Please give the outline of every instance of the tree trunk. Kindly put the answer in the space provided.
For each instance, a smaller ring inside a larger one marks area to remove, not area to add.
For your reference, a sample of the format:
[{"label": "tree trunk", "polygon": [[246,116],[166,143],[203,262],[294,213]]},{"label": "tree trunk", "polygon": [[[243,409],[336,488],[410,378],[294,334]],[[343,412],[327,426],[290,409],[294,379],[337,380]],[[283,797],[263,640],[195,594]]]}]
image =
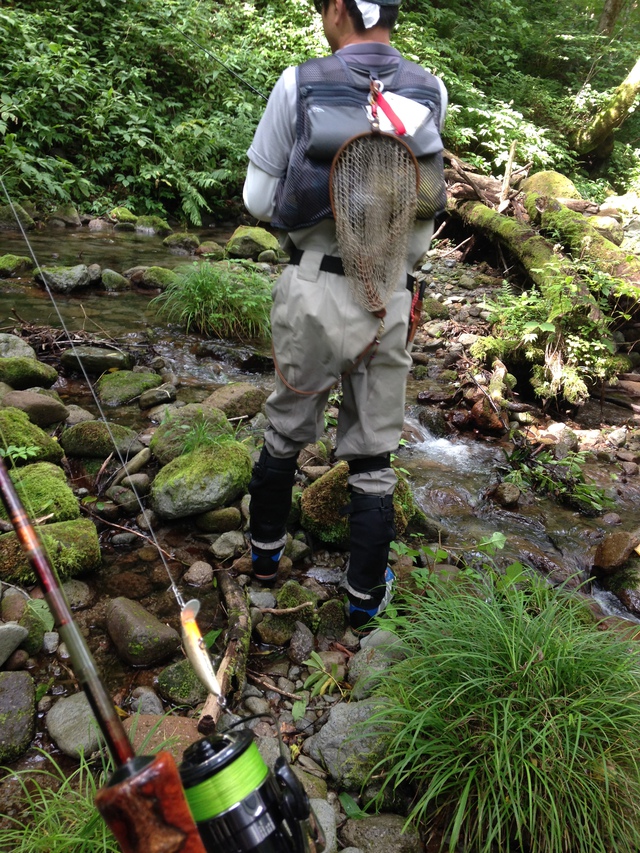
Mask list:
[{"label": "tree trunk", "polygon": [[578,154],[585,154],[595,150],[606,142],[616,129],[624,122],[640,91],[640,58],[635,65],[625,80],[616,90],[611,100],[596,115],[586,127],[579,131],[575,138],[573,148]]},{"label": "tree trunk", "polygon": [[613,32],[619,14],[624,4],[624,0],[605,0],[604,7],[598,23],[598,33],[605,36],[611,36]]}]

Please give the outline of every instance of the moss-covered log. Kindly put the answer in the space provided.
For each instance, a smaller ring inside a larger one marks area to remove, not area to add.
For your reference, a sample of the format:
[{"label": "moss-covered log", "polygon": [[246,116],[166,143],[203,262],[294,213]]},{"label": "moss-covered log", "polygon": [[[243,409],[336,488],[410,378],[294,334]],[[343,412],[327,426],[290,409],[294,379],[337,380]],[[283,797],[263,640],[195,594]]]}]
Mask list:
[{"label": "moss-covered log", "polygon": [[576,134],[573,147],[579,154],[583,154],[600,149],[604,146],[609,146],[609,141],[614,131],[623,123],[633,106],[640,91],[640,58],[623,82],[615,91],[611,99],[598,112],[589,123]]}]

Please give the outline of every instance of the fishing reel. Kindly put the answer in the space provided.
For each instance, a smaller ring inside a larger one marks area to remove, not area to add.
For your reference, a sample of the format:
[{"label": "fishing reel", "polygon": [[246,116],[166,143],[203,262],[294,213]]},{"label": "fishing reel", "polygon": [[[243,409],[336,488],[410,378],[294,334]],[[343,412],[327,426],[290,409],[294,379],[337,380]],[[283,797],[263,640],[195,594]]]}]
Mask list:
[{"label": "fishing reel", "polygon": [[322,853],[325,847],[324,835],[301,784],[283,757],[278,757],[272,773],[266,766],[251,732],[244,730],[213,735],[191,745],[185,752],[179,770],[186,798],[207,853]]}]

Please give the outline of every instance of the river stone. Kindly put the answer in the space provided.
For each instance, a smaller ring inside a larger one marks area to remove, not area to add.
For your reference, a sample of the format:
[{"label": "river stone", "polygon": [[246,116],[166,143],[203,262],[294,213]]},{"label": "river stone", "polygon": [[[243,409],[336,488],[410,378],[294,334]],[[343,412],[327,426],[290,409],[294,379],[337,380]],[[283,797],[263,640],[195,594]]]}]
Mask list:
[{"label": "river stone", "polygon": [[[73,520],[43,525],[39,529],[40,538],[54,568],[61,580],[83,573],[89,572],[101,564],[101,553],[96,527],[90,519],[78,518]],[[35,583],[36,577],[15,534],[12,532],[0,535],[0,580],[18,584]]]},{"label": "river stone", "polygon": [[493,493],[494,500],[502,506],[513,506],[517,504],[521,496],[521,492],[518,486],[512,483],[504,482],[497,486]]},{"label": "river stone", "polygon": [[131,708],[133,712],[143,715],[163,715],[164,708],[161,700],[152,688],[145,686],[141,686],[134,689],[131,695]]},{"label": "river stone", "polygon": [[339,639],[344,633],[346,622],[344,607],[341,600],[337,599],[332,599],[323,603],[320,608],[318,614],[318,625],[317,632],[319,636],[335,639]]},{"label": "river stone", "polygon": [[315,608],[317,601],[317,595],[294,581],[288,580],[277,593],[277,608],[283,610],[292,608],[310,601],[310,605],[294,613],[284,614],[267,614],[257,627],[257,632],[262,642],[271,645],[283,645],[291,640],[296,630],[298,621],[312,629],[316,626],[317,618]]},{"label": "river stone", "polygon": [[520,188],[523,192],[534,192],[544,196],[563,198],[581,199],[582,197],[571,180],[565,176],[553,170],[544,170],[536,173],[527,178],[522,184]]},{"label": "river stone", "polygon": [[91,282],[91,277],[85,264],[81,264],[71,267],[43,267],[35,274],[35,279],[38,283],[42,284],[46,283],[51,291],[55,293],[67,294],[72,292],[77,289],[87,287]]},{"label": "river stone", "polygon": [[31,357],[19,356],[17,357],[6,357],[0,358],[0,381],[5,382],[16,390],[22,390],[38,386],[49,388],[55,383],[58,377],[57,371],[52,366],[39,362]]},{"label": "river stone", "polygon": [[158,374],[146,372],[135,372],[131,370],[121,370],[113,373],[107,373],[101,376],[96,383],[96,390],[99,398],[102,403],[109,406],[120,406],[137,400],[143,392],[162,384],[162,379]]},{"label": "river stone", "polygon": [[29,600],[29,596],[18,589],[13,587],[7,587],[3,592],[0,604],[0,619],[4,622],[18,622],[22,616]]},{"label": "river stone", "polygon": [[335,810],[329,802],[324,798],[310,798],[310,805],[325,835],[325,844],[324,853],[336,853],[337,849],[337,819]]},{"label": "river stone", "polygon": [[70,579],[62,585],[63,591],[72,610],[77,610],[89,607],[92,603],[94,598],[94,594],[91,587],[85,582],[75,579]]},{"label": "river stone", "polygon": [[75,426],[76,424],[94,420],[96,420],[95,416],[87,410],[75,404],[70,404],[67,406],[68,414],[65,425],[69,427]]},{"label": "river stone", "polygon": [[184,659],[168,666],[160,674],[157,681],[160,694],[167,700],[177,705],[185,705],[194,706],[204,701],[207,696],[207,690],[198,678],[193,668],[188,660]]},{"label": "river stone", "polygon": [[163,384],[157,387],[144,392],[141,394],[138,402],[140,409],[145,410],[164,404],[170,403],[176,401],[177,392],[176,387],[172,384],[163,382]]},{"label": "river stone", "polygon": [[39,426],[46,426],[66,420],[69,412],[66,406],[57,400],[44,394],[27,390],[7,392],[2,399],[2,405],[16,408],[26,412],[31,422]]},{"label": "river stone", "polygon": [[178,277],[174,271],[164,268],[155,266],[151,266],[144,269],[140,277],[139,284],[143,287],[164,291],[168,286],[177,283]]},{"label": "river stone", "polygon": [[221,562],[232,559],[247,550],[247,545],[244,534],[238,530],[233,530],[222,534],[211,546],[210,550],[214,557]]},{"label": "river stone", "polygon": [[15,761],[29,746],[35,734],[35,684],[31,675],[25,671],[13,672],[0,672],[0,764],[5,765]]},{"label": "river stone", "polygon": [[134,492],[130,489],[120,486],[112,486],[106,491],[105,495],[118,506],[122,509],[125,514],[130,515],[135,515],[141,508],[140,503]]},{"label": "river stone", "polygon": [[0,625],[0,667],[7,661],[10,656],[20,645],[25,640],[28,635],[27,629],[16,622],[5,622]]},{"label": "river stone", "polygon": [[252,461],[246,445],[231,440],[216,447],[203,447],[174,459],[161,469],[154,480],[151,491],[152,508],[164,519],[175,519],[202,513],[229,503],[246,492],[251,475]]},{"label": "river stone", "polygon": [[341,829],[341,836],[344,843],[352,845],[360,849],[364,853],[378,853],[382,851],[386,853],[421,853],[423,846],[418,832],[415,828],[406,826],[406,818],[396,814],[369,815],[366,820],[348,819]]},{"label": "river stone", "polygon": [[197,517],[195,521],[198,530],[208,533],[223,533],[241,528],[242,518],[240,510],[236,507],[224,507],[219,509],[209,511]]},{"label": "river stone", "polygon": [[107,630],[121,659],[133,665],[142,666],[150,666],[174,654],[180,646],[180,636],[175,630],[162,622],[137,602],[120,596],[110,602],[106,610]]},{"label": "river stone", "polygon": [[135,222],[135,230],[140,233],[166,235],[171,234],[173,230],[167,222],[167,221],[158,216],[152,215],[138,216]]},{"label": "river stone", "polygon": [[133,473],[122,478],[119,484],[126,488],[134,491],[139,495],[143,496],[149,493],[151,484],[151,480],[148,474],[142,473]]},{"label": "river stone", "polygon": [[342,789],[359,790],[366,781],[369,772],[384,755],[385,745],[379,725],[374,729],[370,726],[366,731],[358,725],[368,721],[373,713],[382,707],[381,700],[369,699],[360,702],[342,703],[336,705],[331,709],[328,721],[322,728],[303,743],[302,751],[326,768],[334,782]]},{"label": "river stone", "polygon": [[171,234],[163,239],[163,245],[172,250],[187,253],[192,252],[200,246],[200,241],[197,235],[184,232],[180,232]]},{"label": "river stone", "polygon": [[280,247],[277,238],[263,228],[248,226],[239,226],[227,242],[225,247],[228,257],[237,258],[257,259],[261,252],[272,248],[279,255]]},{"label": "river stone", "polygon": [[630,532],[622,530],[617,530],[606,535],[603,541],[599,543],[594,556],[594,567],[599,569],[608,574],[612,573],[617,569],[624,565],[640,542],[640,538],[636,532]]},{"label": "river stone", "polygon": [[35,222],[26,210],[20,205],[14,202],[13,207],[9,204],[5,205],[0,205],[0,230],[16,230],[16,215],[24,228],[28,230],[35,228]]},{"label": "river stone", "polygon": [[29,272],[33,269],[33,262],[31,258],[27,258],[21,255],[2,255],[0,258],[0,278],[17,278],[24,273]]},{"label": "river stone", "polygon": [[266,393],[259,388],[249,383],[232,383],[219,388],[203,401],[203,406],[212,406],[223,411],[228,418],[236,418],[241,417],[252,418],[260,411],[266,400]]},{"label": "river stone", "polygon": [[101,742],[99,727],[88,700],[83,692],[59,699],[46,716],[46,725],[49,735],[61,752],[72,758],[78,758],[82,755],[89,757],[100,748]]},{"label": "river stone", "polygon": [[625,235],[623,225],[613,217],[599,214],[589,217],[589,223],[604,237],[613,243],[617,246],[621,246]]},{"label": "river stone", "polygon": [[108,268],[102,269],[101,277],[103,288],[109,292],[120,292],[131,289],[129,280],[119,273]]},{"label": "river stone", "polygon": [[29,462],[47,461],[55,464],[61,462],[64,454],[61,445],[52,438],[38,426],[31,423],[26,413],[13,407],[0,408],[0,445],[5,451],[9,446],[19,447],[36,448],[33,455],[26,460],[15,458],[15,464],[19,466]]},{"label": "river stone", "polygon": [[183,582],[196,587],[202,587],[211,583],[213,579],[213,569],[210,564],[202,560],[198,560],[193,563],[185,573],[182,578]]},{"label": "river stone", "polygon": [[366,644],[361,643],[361,649],[349,660],[348,675],[348,682],[353,685],[352,699],[359,701],[369,696],[379,682],[383,679],[393,663],[406,657],[406,651],[398,638],[389,632],[381,631],[375,631],[371,636],[362,639],[370,642]]},{"label": "river stone", "polygon": [[11,358],[15,357],[36,359],[36,354],[34,349],[22,338],[12,334],[6,333],[0,333],[0,358]]},{"label": "river stone", "polygon": [[[28,510],[30,517],[35,518],[47,516],[49,522],[60,522],[78,518],[80,514],[79,503],[68,484],[63,469],[49,462],[37,462],[10,471],[9,475],[23,504]],[[0,518],[8,519],[8,515],[4,507],[0,505]]]},{"label": "river stone", "polygon": [[60,439],[60,444],[68,457],[84,457],[104,459],[115,451],[125,458],[139,453],[144,449],[134,430],[117,424],[107,424],[102,421],[93,420],[79,423],[65,430]]},{"label": "river stone", "polygon": [[130,354],[117,350],[94,346],[77,346],[72,349],[65,350],[61,358],[61,362],[64,367],[71,370],[78,371],[81,365],[89,375],[101,375],[107,371],[114,369],[121,370],[129,370],[133,365],[133,359]]},{"label": "river stone", "polygon": [[224,412],[214,406],[194,403],[172,410],[158,427],[151,440],[150,447],[154,455],[163,466],[183,453],[185,438],[192,429],[197,430],[202,429],[210,436],[231,435],[233,430]]}]

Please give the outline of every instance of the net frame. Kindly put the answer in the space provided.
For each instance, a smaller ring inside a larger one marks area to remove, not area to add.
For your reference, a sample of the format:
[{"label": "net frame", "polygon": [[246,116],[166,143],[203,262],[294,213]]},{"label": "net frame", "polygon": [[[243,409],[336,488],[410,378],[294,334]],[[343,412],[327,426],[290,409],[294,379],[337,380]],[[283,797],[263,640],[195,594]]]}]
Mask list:
[{"label": "net frame", "polygon": [[330,201],[336,225],[336,235],[341,253],[345,275],[355,301],[377,316],[384,316],[386,303],[406,272],[406,256],[410,234],[416,215],[420,182],[420,171],[417,159],[407,144],[396,135],[370,131],[353,136],[344,143],[333,158],[329,179]]}]

